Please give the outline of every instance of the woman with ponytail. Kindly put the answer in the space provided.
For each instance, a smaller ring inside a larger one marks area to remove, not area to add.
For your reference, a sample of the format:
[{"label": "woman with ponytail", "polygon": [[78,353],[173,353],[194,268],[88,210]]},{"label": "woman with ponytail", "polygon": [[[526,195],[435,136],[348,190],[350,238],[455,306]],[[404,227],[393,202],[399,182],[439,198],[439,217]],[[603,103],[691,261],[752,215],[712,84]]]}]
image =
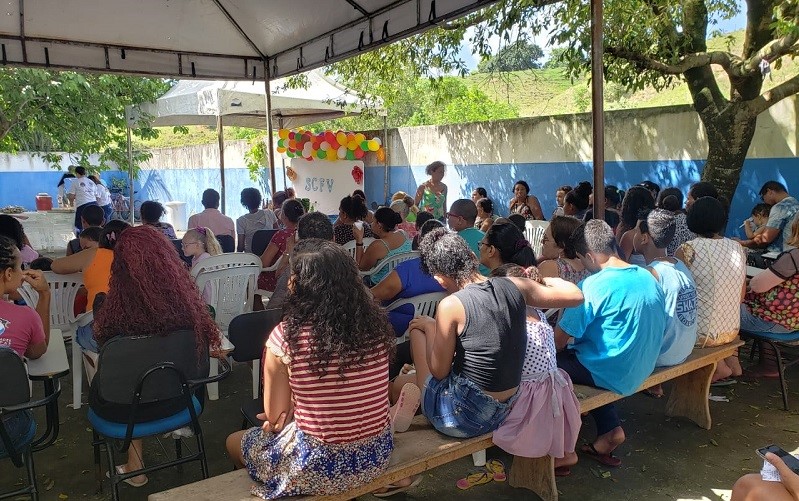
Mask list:
[{"label": "woman with ponytail", "polygon": [[480,263],[492,270],[504,264],[516,264],[523,267],[528,267],[536,264],[535,254],[519,228],[506,219],[501,218],[496,220],[486,233],[484,238],[479,244],[479,254]]},{"label": "woman with ponytail", "polygon": [[[382,260],[397,254],[410,252],[412,241],[401,231],[396,226],[402,222],[402,217],[390,208],[384,207],[375,211],[375,222],[372,227],[372,231],[376,239],[365,250],[363,245],[364,229],[353,225],[353,233],[356,243],[356,254],[355,259],[360,270],[364,271],[369,270]],[[389,273],[389,269],[382,269],[371,275],[372,285],[376,285]]]}]

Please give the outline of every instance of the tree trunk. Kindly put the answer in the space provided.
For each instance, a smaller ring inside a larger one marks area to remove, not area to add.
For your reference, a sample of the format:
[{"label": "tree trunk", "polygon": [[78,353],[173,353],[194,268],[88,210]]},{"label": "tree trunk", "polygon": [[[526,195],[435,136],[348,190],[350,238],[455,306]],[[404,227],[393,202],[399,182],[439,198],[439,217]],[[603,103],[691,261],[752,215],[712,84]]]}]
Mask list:
[{"label": "tree trunk", "polygon": [[746,108],[745,104],[731,103],[719,114],[711,114],[710,110],[700,113],[700,117],[705,127],[709,148],[706,162],[701,179],[711,183],[718,189],[720,195],[726,198],[728,204],[730,203],[740,180],[740,176],[747,153],[755,132],[757,117],[752,115]]}]

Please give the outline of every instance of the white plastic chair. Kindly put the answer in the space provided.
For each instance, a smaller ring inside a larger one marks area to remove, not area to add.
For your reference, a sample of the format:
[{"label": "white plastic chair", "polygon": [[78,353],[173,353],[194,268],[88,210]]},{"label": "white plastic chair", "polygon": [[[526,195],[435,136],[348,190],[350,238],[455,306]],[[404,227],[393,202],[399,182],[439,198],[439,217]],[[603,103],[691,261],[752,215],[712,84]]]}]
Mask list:
[{"label": "white plastic chair", "polygon": [[[263,267],[260,272],[273,272],[277,271],[280,267],[285,257],[284,255],[281,255],[279,259],[272,265],[268,267]],[[272,297],[273,291],[269,291],[264,289],[256,289],[255,294],[260,296],[264,299],[268,299]]]},{"label": "white plastic chair", "polygon": [[374,265],[375,266],[369,270],[358,272],[363,277],[368,277],[375,273],[382,270],[387,269],[387,273],[389,273],[395,269],[399,263],[419,257],[420,255],[418,251],[411,251],[409,252],[397,254],[383,259]]},{"label": "white plastic chair", "polygon": [[550,225],[548,221],[526,221],[524,234],[526,239],[529,243],[535,254],[537,259],[541,254],[542,248],[542,242],[546,228]]},{"label": "white plastic chair", "polygon": [[[410,304],[414,307],[413,317],[422,316],[427,316],[434,317],[437,305],[441,300],[447,296],[447,292],[434,292],[420,295],[408,298],[399,299],[386,306],[386,311],[390,312],[397,309],[402,306]],[[402,337],[398,338],[398,343],[407,339],[408,331],[406,331]]]},{"label": "white plastic chair", "polygon": [[[200,291],[204,291],[207,284],[211,287],[211,305],[215,311],[215,322],[226,339],[228,327],[233,318],[239,315],[253,310],[253,301],[257,285],[258,277],[262,269],[260,257],[249,253],[229,253],[207,258],[199,262],[192,268],[191,273]],[[218,400],[218,382],[207,385],[209,400]],[[218,361],[214,358],[210,359],[210,376],[218,374]],[[259,376],[255,361],[253,367],[253,380],[257,382]]]},{"label": "white plastic chair", "polygon": [[[342,245],[342,246],[355,260],[356,252],[356,244],[354,239]],[[363,238],[363,243],[364,249],[370,245],[375,239],[370,237]]]},{"label": "white plastic chair", "polygon": [[[83,277],[81,273],[62,275],[51,272],[44,272],[44,278],[48,282],[50,290],[50,330],[60,330],[63,334],[64,339],[72,341],[71,353],[72,357],[73,403],[73,409],[80,409],[82,388],[83,364],[81,349],[75,339],[76,328],[90,324],[93,320],[92,311],[75,316],[74,311],[75,300],[79,290],[83,285]],[[18,290],[28,306],[35,309],[39,299],[38,294],[28,283],[24,283]]]}]

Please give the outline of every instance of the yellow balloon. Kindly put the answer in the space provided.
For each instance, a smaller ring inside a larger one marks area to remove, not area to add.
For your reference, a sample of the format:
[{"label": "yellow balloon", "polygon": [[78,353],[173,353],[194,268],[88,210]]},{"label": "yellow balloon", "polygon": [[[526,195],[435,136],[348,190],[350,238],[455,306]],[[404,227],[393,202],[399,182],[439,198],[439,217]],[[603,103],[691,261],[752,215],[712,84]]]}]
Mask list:
[{"label": "yellow balloon", "polygon": [[339,145],[342,146],[347,145],[347,142],[348,143],[346,134],[344,132],[340,132],[336,135],[336,139]]},{"label": "yellow balloon", "polygon": [[279,138],[282,139],[287,139],[289,134],[289,130],[287,129],[280,129],[278,133]]},{"label": "yellow balloon", "polygon": [[355,141],[359,144],[365,140],[367,139],[363,133],[357,133],[355,136]]},{"label": "yellow balloon", "polygon": [[347,149],[351,150],[352,151],[356,150],[358,147],[359,143],[354,140],[353,140],[347,143]]},{"label": "yellow balloon", "polygon": [[282,153],[281,154],[286,152],[286,148],[284,147],[278,147],[277,150],[278,153]]},{"label": "yellow balloon", "polygon": [[368,149],[373,152],[378,150],[380,146],[379,145],[374,139],[368,141]]}]

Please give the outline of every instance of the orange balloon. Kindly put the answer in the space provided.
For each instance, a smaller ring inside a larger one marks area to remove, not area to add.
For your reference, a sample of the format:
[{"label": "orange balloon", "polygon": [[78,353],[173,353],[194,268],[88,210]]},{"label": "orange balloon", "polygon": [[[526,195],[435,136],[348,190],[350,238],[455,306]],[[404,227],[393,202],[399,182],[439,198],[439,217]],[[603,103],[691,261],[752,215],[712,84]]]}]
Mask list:
[{"label": "orange balloon", "polygon": [[384,148],[380,147],[377,151],[376,154],[378,161],[385,161],[385,159],[386,157]]}]

